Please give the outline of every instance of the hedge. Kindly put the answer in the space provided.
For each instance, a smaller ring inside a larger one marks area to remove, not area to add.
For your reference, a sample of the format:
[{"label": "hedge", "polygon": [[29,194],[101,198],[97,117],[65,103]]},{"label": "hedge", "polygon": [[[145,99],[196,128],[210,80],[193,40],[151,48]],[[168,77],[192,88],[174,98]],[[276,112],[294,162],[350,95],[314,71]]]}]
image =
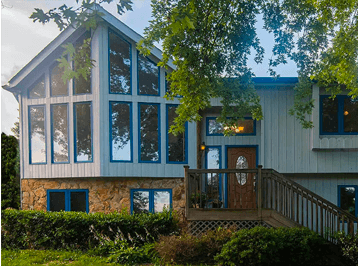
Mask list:
[{"label": "hedge", "polygon": [[2,218],[2,225],[1,232],[2,240],[1,244],[2,248],[11,249],[15,248],[22,249],[76,249],[87,250],[96,247],[99,243],[98,233],[111,239],[115,239],[119,237],[132,243],[142,244],[156,241],[160,235],[168,235],[173,234],[178,231],[178,220],[174,214],[168,211],[155,214],[142,214],[130,215],[126,212],[105,214],[101,213],[64,212],[24,211],[14,210],[3,210],[1,214]]}]

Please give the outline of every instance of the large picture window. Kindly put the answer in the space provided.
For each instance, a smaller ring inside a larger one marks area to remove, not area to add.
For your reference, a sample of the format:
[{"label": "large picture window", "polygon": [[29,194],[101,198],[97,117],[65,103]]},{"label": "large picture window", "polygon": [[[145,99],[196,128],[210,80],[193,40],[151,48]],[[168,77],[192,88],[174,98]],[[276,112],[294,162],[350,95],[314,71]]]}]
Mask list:
[{"label": "large picture window", "polygon": [[68,104],[57,104],[51,106],[51,122],[52,128],[51,132],[52,144],[52,163],[62,163],[69,162],[69,140],[68,135],[69,137],[68,129],[69,131],[68,124]]},{"label": "large picture window", "polygon": [[117,34],[110,30],[109,31],[109,76],[110,93],[127,94],[131,94],[131,45]]},{"label": "large picture window", "polygon": [[177,105],[167,105],[167,163],[187,163],[187,123],[185,132],[179,134],[175,136],[174,134],[170,133],[169,132],[170,127],[174,124],[174,120],[177,116],[176,111]]},{"label": "large picture window", "polygon": [[123,161],[132,162],[132,137],[131,128],[132,123],[131,119],[132,115],[131,114],[132,104],[125,102],[110,102],[110,124],[111,154],[111,161]]},{"label": "large picture window", "polygon": [[348,212],[357,217],[358,211],[357,200],[358,190],[358,186],[354,185],[340,185],[342,186],[338,186],[338,206],[344,210]]},{"label": "large picture window", "polygon": [[74,104],[74,128],[75,158],[75,162],[91,162],[93,158],[92,157],[92,110],[90,102],[80,102]]},{"label": "large picture window", "polygon": [[139,103],[139,162],[160,163],[160,105],[158,104]]},{"label": "large picture window", "polygon": [[39,106],[29,106],[29,136],[30,164],[46,163],[46,139],[45,112],[45,108],[44,104]]},{"label": "large picture window", "polygon": [[29,89],[29,99],[32,99],[45,98],[45,89],[44,76],[43,76],[38,80],[37,80],[33,86]]},{"label": "large picture window", "polygon": [[65,190],[47,190],[47,211],[68,211],[87,212],[89,211],[88,200],[88,190],[84,189],[74,190],[67,189]]},{"label": "large picture window", "polygon": [[357,121],[358,113],[358,100],[356,99],[354,100],[350,97],[343,95],[339,95],[332,99],[327,95],[320,97],[320,103],[321,126],[320,134],[327,135],[337,135],[358,134],[358,125]]},{"label": "large picture window", "polygon": [[[235,133],[235,135],[256,135],[256,131],[255,122],[253,119],[247,117],[243,120],[237,120],[236,126],[232,129]],[[206,135],[211,136],[222,136],[224,135],[225,125],[224,125],[216,120],[216,117],[207,117],[206,120]]]},{"label": "large picture window", "polygon": [[147,213],[151,212],[154,213],[161,212],[165,209],[171,208],[172,204],[172,189],[131,189],[131,213]]},{"label": "large picture window", "polygon": [[138,94],[141,95],[148,95],[159,96],[159,67],[153,62],[147,58],[142,55],[138,53]]},{"label": "large picture window", "polygon": [[50,82],[50,86],[51,96],[66,96],[68,95],[68,91],[67,80],[65,83],[62,78],[62,77],[64,73],[63,69],[60,68],[57,63],[51,68]]},{"label": "large picture window", "polygon": [[[73,80],[73,93],[74,95],[81,94],[90,94],[91,92],[91,75],[89,75],[86,80],[81,74],[77,79],[75,77]],[[87,39],[91,37],[90,31],[86,31],[74,44],[76,53],[78,53],[83,52],[89,54],[91,57],[91,47],[90,43],[88,47],[86,47],[82,46],[83,42],[83,40]],[[73,67],[75,71],[78,69],[78,65],[80,66],[86,62],[73,62]]]}]

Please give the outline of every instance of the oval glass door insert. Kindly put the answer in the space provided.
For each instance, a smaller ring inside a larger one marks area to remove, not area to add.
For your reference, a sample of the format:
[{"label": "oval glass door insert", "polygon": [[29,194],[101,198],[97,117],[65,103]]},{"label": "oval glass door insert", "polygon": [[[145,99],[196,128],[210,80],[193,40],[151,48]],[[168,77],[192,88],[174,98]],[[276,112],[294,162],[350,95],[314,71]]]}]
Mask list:
[{"label": "oval glass door insert", "polygon": [[[248,169],[248,164],[247,160],[245,156],[239,156],[236,163],[236,169]],[[242,185],[246,184],[247,180],[247,173],[236,173],[237,180],[240,185]]]}]

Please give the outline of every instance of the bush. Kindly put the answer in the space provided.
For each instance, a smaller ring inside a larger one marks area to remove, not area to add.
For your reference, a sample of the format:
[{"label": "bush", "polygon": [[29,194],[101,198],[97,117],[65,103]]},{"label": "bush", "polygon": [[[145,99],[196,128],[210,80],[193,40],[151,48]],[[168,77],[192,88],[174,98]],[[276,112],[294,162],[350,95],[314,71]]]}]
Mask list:
[{"label": "bush", "polygon": [[196,264],[205,263],[211,263],[214,261],[214,257],[220,252],[224,244],[229,241],[232,234],[231,230],[218,228],[216,231],[210,231],[203,235],[199,238],[185,233],[179,236],[165,236],[161,237],[159,242],[155,244],[155,250],[157,251],[162,263],[170,263],[187,264],[195,262]]},{"label": "bush", "polygon": [[310,265],[326,265],[326,256],[329,250],[329,245],[322,237],[306,228],[271,228],[257,227],[249,230],[245,229],[241,230],[234,234],[231,240],[223,246],[221,253],[214,259],[221,265]]},{"label": "bush", "polygon": [[354,235],[347,235],[343,232],[338,232],[335,237],[337,240],[339,248],[340,247],[342,254],[345,258],[349,260],[350,261],[346,263],[352,263],[352,265],[358,265],[358,232]]},{"label": "bush", "polygon": [[178,232],[178,218],[169,211],[155,214],[142,214],[130,215],[125,211],[118,213],[109,213],[111,214],[97,213],[90,214],[79,212],[54,212],[32,211],[2,210],[2,226],[1,230],[2,240],[2,248],[14,249],[78,249],[85,250],[96,247],[100,242],[97,232],[105,236],[110,240],[114,240],[119,234],[123,241],[128,241],[134,243],[138,246],[148,242],[153,242],[159,238],[159,235],[169,235]]}]

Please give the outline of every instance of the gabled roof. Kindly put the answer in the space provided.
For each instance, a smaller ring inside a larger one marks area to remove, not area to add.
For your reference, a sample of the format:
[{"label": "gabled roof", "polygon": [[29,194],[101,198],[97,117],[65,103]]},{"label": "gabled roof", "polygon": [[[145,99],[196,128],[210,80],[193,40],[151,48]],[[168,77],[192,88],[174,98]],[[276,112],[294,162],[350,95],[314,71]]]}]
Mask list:
[{"label": "gabled roof", "polygon": [[[76,35],[78,31],[85,31],[82,29],[76,29],[69,26],[62,32],[41,51],[26,65],[14,76],[9,80],[7,84],[3,86],[4,89],[9,91],[15,94],[15,95],[21,92],[21,88],[18,86],[25,77],[27,76],[36,68],[48,57],[57,49],[61,48],[62,44],[69,41],[73,35]],[[135,42],[138,42],[143,37],[111,14],[103,8],[97,4],[98,11],[103,13],[102,19],[118,30],[124,35]],[[162,57],[162,53],[160,49],[155,47],[151,50],[151,54],[159,59],[163,58]],[[170,67],[175,68],[171,61],[168,64]]]}]

